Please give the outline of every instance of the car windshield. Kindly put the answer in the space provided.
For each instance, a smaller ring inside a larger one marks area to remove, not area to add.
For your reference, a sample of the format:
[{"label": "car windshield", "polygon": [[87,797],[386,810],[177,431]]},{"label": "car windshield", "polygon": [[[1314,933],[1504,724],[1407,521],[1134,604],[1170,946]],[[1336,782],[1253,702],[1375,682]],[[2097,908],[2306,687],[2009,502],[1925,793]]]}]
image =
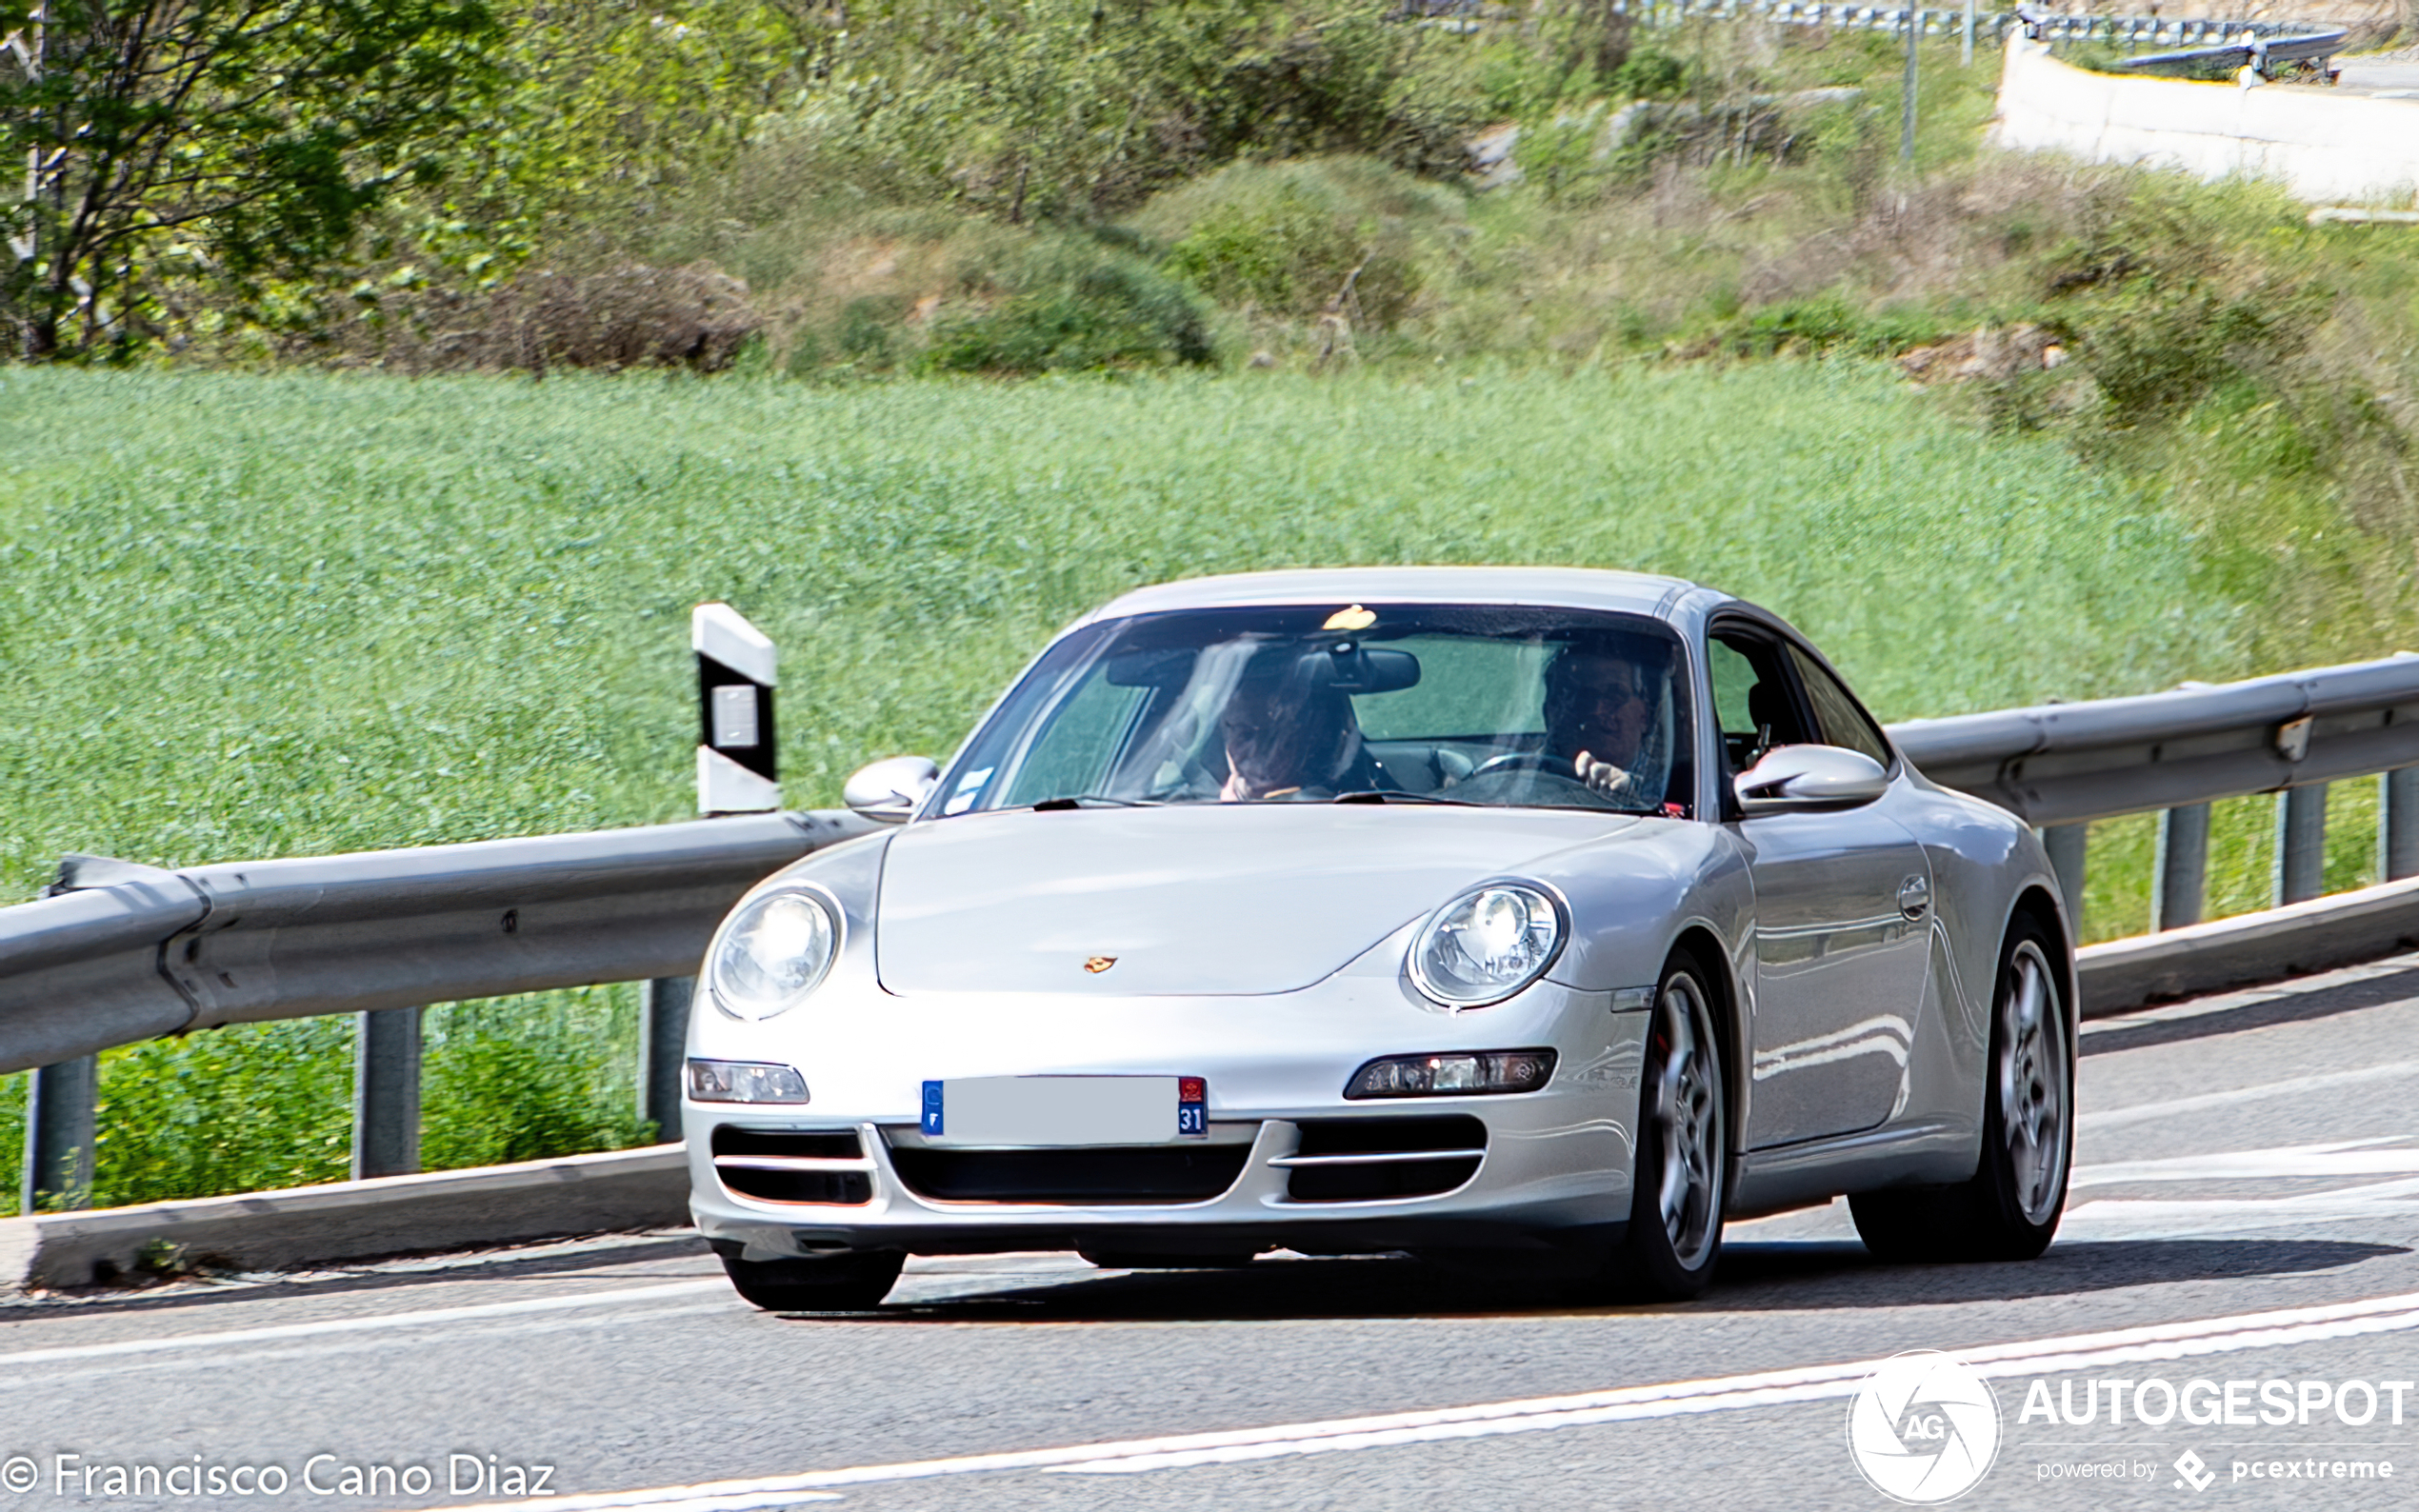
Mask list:
[{"label": "car windshield", "polygon": [[985,723],[943,781],[940,815],[1040,806],[1356,802],[1592,808],[1689,817],[1694,801],[1689,718],[1679,642],[1660,622],[1638,616],[1532,607],[1351,604],[1206,609],[1144,615],[1084,627],[1056,642]]}]

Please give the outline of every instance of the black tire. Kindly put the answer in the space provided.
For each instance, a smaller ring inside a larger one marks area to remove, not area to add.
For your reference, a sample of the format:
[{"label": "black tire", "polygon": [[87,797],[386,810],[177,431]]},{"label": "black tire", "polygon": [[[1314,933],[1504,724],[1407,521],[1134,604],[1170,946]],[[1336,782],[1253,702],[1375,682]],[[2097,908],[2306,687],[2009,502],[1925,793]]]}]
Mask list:
[{"label": "black tire", "polygon": [[1608,1278],[1623,1294],[1648,1300],[1685,1301],[1705,1291],[1718,1263],[1729,1186],[1729,1104],[1723,1044],[1714,1022],[1715,1002],[1705,968],[1684,952],[1669,962],[1655,994],[1643,1065],[1631,1212],[1621,1246],[1612,1258]]},{"label": "black tire", "polygon": [[905,1254],[898,1251],[863,1251],[831,1256],[753,1262],[724,1256],[722,1263],[731,1283],[742,1299],[760,1308],[776,1312],[830,1311],[863,1311],[877,1306],[894,1284],[904,1265]]},{"label": "black tire", "polygon": [[2030,917],[2022,917],[2010,927],[1994,982],[1990,1037],[1985,1071],[1982,1150],[1975,1176],[1952,1186],[1857,1194],[1849,1202],[1861,1239],[1878,1259],[1907,1262],[2000,1262],[2037,1259],[2054,1239],[2063,1209],[2071,1161],[2074,1053],[2062,955],[2049,932]]}]

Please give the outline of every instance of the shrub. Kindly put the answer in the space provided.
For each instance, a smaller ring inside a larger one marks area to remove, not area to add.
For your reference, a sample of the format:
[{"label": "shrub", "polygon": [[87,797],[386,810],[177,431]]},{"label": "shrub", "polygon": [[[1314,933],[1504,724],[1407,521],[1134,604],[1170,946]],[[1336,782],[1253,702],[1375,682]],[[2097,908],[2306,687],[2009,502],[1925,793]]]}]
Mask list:
[{"label": "shrub", "polygon": [[373,321],[351,328],[342,345],[402,372],[543,370],[558,367],[613,370],[674,367],[708,372],[725,370],[763,324],[745,284],[704,263],[676,269],[630,265],[591,272],[533,271],[487,293],[443,289],[388,295],[367,288],[356,298],[384,307]]},{"label": "shrub", "polygon": [[2120,296],[2081,324],[2086,364],[2119,423],[2180,413],[2226,384],[2263,372],[2301,348],[2325,312],[2325,303],[2299,289],[2262,288],[2232,296],[2198,283],[2170,288],[2153,277],[2130,279]]},{"label": "shrub", "polygon": [[1677,97],[1686,91],[1689,80],[1689,68],[1683,61],[1669,53],[1651,48],[1642,48],[1631,51],[1613,73],[1612,85],[1615,95],[1634,99],[1665,99]]},{"label": "shrub", "polygon": [[1131,256],[1112,255],[1095,262],[1062,265],[994,303],[935,319],[920,366],[927,371],[1013,373],[1141,368],[1207,362],[1212,348],[1201,315],[1179,287]]},{"label": "shrub", "polygon": [[1167,246],[1168,269],[1220,303],[1250,306],[1273,315],[1311,316],[1344,300],[1349,280],[1351,315],[1378,326],[1392,325],[1408,311],[1423,286],[1422,242],[1460,221],[1459,196],[1366,159],[1329,158],[1268,166],[1236,166],[1156,200],[1135,218],[1138,229]]}]

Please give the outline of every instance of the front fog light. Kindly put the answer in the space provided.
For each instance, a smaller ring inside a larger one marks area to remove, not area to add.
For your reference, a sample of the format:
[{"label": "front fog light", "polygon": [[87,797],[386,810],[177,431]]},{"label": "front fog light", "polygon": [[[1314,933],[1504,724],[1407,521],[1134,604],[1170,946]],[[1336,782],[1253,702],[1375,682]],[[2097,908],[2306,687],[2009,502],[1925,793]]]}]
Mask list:
[{"label": "front fog light", "polygon": [[1522,1050],[1391,1057],[1370,1062],[1354,1074],[1343,1094],[1349,1100],[1531,1092],[1543,1087],[1550,1078],[1557,1053],[1549,1048]]},{"label": "front fog light", "polygon": [[699,1102],[768,1104],[805,1104],[810,1101],[809,1090],[800,1073],[790,1066],[770,1064],[734,1063],[691,1059],[687,1063],[690,1098]]}]

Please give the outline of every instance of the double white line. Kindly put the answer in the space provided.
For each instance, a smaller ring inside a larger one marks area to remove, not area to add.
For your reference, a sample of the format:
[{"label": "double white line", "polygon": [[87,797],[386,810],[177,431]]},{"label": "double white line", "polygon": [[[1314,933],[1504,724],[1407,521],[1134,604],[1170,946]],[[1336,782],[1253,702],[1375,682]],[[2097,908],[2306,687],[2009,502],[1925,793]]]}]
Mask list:
[{"label": "double white line", "polygon": [[[454,1512],[599,1512],[619,1507],[659,1512],[740,1512],[830,1499],[836,1487],[999,1471],[1118,1474],[1449,1441],[1846,1398],[1883,1362],[1869,1360],[1423,1411],[816,1471],[778,1477],[499,1502]],[[2043,1375],[2144,1361],[2166,1361],[2419,1329],[2419,1292],[2349,1303],[1980,1346],[1952,1352],[1984,1376]]]}]

